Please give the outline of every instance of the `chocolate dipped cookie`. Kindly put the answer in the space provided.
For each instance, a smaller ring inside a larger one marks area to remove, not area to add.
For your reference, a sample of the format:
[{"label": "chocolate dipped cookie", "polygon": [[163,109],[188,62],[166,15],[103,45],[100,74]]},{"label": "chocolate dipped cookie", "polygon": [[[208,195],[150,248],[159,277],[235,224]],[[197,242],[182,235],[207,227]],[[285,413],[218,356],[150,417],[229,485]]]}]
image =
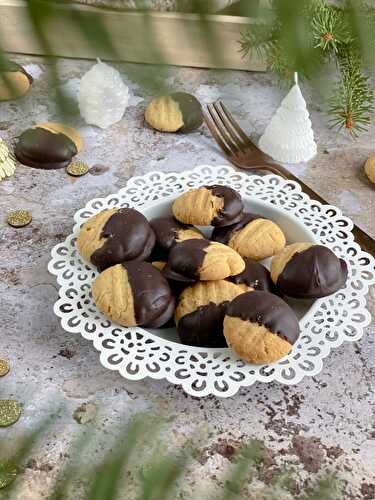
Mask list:
[{"label": "chocolate dipped cookie", "polygon": [[203,239],[204,235],[197,229],[193,226],[181,223],[171,216],[164,216],[153,219],[149,222],[155,234],[156,240],[156,245],[155,250],[161,255],[167,256],[172,246],[183,241],[191,239]]},{"label": "chocolate dipped cookie", "polygon": [[340,259],[329,249],[321,245],[315,245],[311,243],[295,243],[288,246],[273,258],[271,266],[271,278],[281,292],[286,295],[296,298],[313,299],[327,296],[344,287],[348,273],[347,266],[344,260]]},{"label": "chocolate dipped cookie", "polygon": [[191,190],[179,196],[174,202],[172,206],[172,211],[175,218],[182,223],[187,224],[206,226],[212,225],[218,227],[230,225],[242,219],[243,205],[240,195],[233,189],[225,186],[217,185],[212,186],[205,186]]},{"label": "chocolate dipped cookie", "polygon": [[286,241],[284,234],[277,224],[270,220],[255,214],[245,213],[241,220],[229,226],[215,228],[212,235],[213,240],[227,245],[234,249],[242,256],[258,261],[274,255],[279,252],[285,247]]},{"label": "chocolate dipped cookie", "polygon": [[270,273],[268,269],[260,263],[252,260],[248,258],[244,257],[245,267],[243,272],[235,276],[228,278],[228,280],[238,285],[242,285],[253,288],[254,290],[263,291],[271,293],[278,293],[277,288],[273,282]]},{"label": "chocolate dipped cookie", "polygon": [[33,78],[26,71],[23,67],[16,63],[11,61],[2,61],[0,64],[0,102],[20,98],[28,92],[33,81]]},{"label": "chocolate dipped cookie", "polygon": [[101,273],[94,281],[92,285],[93,298],[98,309],[110,319],[121,325],[129,327],[139,325],[154,328],[162,326],[169,321],[173,314],[175,305],[175,301],[167,281],[157,269],[149,263],[136,261],[132,261],[112,266]]},{"label": "chocolate dipped cookie", "polygon": [[57,123],[49,122],[37,125],[23,132],[18,139],[15,149],[15,154],[19,162],[25,165],[36,168],[45,169],[57,169],[66,167],[71,162],[73,157],[82,149],[83,145],[82,139],[78,131],[70,127]]},{"label": "chocolate dipped cookie", "polygon": [[144,260],[150,256],[155,243],[155,235],[150,225],[147,220],[141,213],[134,209],[129,208],[119,209],[114,208],[105,210],[90,218],[81,228],[77,240],[77,247],[80,254],[87,261],[92,263],[101,271],[116,264],[132,260]]},{"label": "chocolate dipped cookie", "polygon": [[220,280],[238,274],[244,270],[245,264],[241,256],[232,249],[224,245],[204,239],[190,239],[177,244],[170,251],[167,264],[163,271],[165,276],[169,279],[179,281],[192,282],[197,281]]},{"label": "chocolate dipped cookie", "polygon": [[203,347],[226,347],[226,342],[223,333],[223,322],[227,306],[230,301],[245,291],[243,288],[227,281],[223,280],[215,281],[199,282],[192,286],[185,289],[181,295],[175,313],[175,319],[179,335],[182,343],[189,345]]},{"label": "chocolate dipped cookie", "polygon": [[297,340],[300,332],[298,320],[293,311],[282,299],[273,294],[261,291],[254,291],[242,294],[234,299],[227,307],[224,322],[224,335],[228,345],[242,359],[249,362],[259,364],[275,362],[288,354]]}]

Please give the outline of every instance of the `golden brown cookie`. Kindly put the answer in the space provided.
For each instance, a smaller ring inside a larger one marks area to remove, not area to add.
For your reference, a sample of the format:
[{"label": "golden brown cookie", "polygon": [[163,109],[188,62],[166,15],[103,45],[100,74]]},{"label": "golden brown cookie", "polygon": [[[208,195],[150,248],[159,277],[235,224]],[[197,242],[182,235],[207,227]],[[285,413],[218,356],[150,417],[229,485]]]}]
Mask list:
[{"label": "golden brown cookie", "polygon": [[173,316],[175,302],[168,284],[166,280],[158,270],[150,264],[145,262],[132,261],[110,267],[101,273],[94,281],[92,285],[93,298],[98,309],[110,319],[121,325],[129,327],[139,325],[155,328],[162,326]]},{"label": "golden brown cookie", "polygon": [[245,263],[245,270],[241,273],[235,276],[228,278],[228,280],[238,285],[244,285],[252,288],[256,290],[264,291],[278,294],[277,288],[273,282],[270,273],[268,269],[260,263],[245,257],[244,259]]},{"label": "golden brown cookie", "polygon": [[156,240],[156,245],[154,251],[157,257],[166,257],[174,244],[190,239],[203,239],[204,235],[199,230],[193,226],[184,224],[181,223],[171,216],[164,216],[153,219],[149,222],[155,234]]},{"label": "golden brown cookie", "polygon": [[18,64],[11,61],[0,62],[0,101],[5,101],[20,98],[28,92],[33,81],[33,78],[25,71],[23,67]]},{"label": "golden brown cookie", "polygon": [[295,243],[285,247],[285,249],[273,258],[271,266],[271,278],[281,293],[296,298],[318,298],[327,296],[335,292],[344,286],[346,281],[348,272],[346,262],[340,259],[329,249],[321,245],[314,245],[310,243]]},{"label": "golden brown cookie", "polygon": [[187,288],[181,293],[175,313],[175,319],[181,342],[185,344],[203,347],[225,347],[226,343],[223,334],[223,321],[227,305],[232,299],[250,289],[247,287],[239,286],[224,280],[215,281],[199,282],[192,286]]},{"label": "golden brown cookie", "polygon": [[170,251],[167,265],[164,270],[164,273],[167,278],[185,282],[220,280],[241,273],[245,268],[245,264],[241,256],[232,249],[225,245],[207,240],[203,239],[190,239],[177,244]]},{"label": "golden brown cookie", "polygon": [[259,364],[275,362],[289,353],[297,340],[300,332],[298,320],[293,311],[282,299],[273,294],[261,291],[254,291],[240,295],[228,305],[224,321],[224,333],[227,343],[240,358],[249,362]]},{"label": "golden brown cookie", "polygon": [[202,125],[203,121],[203,116],[201,106],[198,100],[193,96],[186,93],[178,92],[167,96],[163,96],[153,99],[147,107],[145,111],[145,119],[148,124],[155,129],[164,132],[190,132]]},{"label": "golden brown cookie", "polygon": [[149,257],[154,246],[155,240],[155,236],[153,231],[146,218],[139,211],[129,208],[123,209],[108,209],[101,212],[88,220],[81,228],[77,240],[77,247],[80,254],[87,261],[97,266],[99,270],[103,270],[111,266],[125,261],[136,260],[143,260]]},{"label": "golden brown cookie", "polygon": [[370,156],[365,163],[364,168],[366,175],[371,182],[374,183],[375,183],[375,154],[374,154]]},{"label": "golden brown cookie", "polygon": [[212,235],[212,239],[227,245],[234,249],[242,256],[258,261],[274,255],[281,251],[285,247],[286,241],[285,237],[279,226],[270,220],[254,214],[245,213],[240,221],[232,225],[221,228],[215,228]]}]

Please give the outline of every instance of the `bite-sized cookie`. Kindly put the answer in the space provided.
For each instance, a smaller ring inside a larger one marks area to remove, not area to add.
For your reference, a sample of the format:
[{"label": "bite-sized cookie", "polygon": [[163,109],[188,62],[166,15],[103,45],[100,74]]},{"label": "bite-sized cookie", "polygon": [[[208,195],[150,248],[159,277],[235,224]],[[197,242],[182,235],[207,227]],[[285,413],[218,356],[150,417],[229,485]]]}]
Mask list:
[{"label": "bite-sized cookie", "polygon": [[203,121],[203,117],[201,105],[197,99],[192,95],[182,92],[178,92],[167,96],[163,96],[153,99],[147,107],[145,111],[145,120],[150,126],[159,131],[166,132],[181,132],[185,133],[193,131],[202,125]]},{"label": "bite-sized cookie", "polygon": [[281,292],[286,295],[296,298],[304,298],[308,299],[324,297],[329,295],[335,292],[344,286],[347,278],[348,270],[345,260],[340,259],[329,249],[321,245],[315,245],[311,243],[295,243],[285,247],[285,249],[273,258],[271,266],[271,278]]},{"label": "bite-sized cookie", "polygon": [[224,245],[204,239],[190,239],[177,244],[172,248],[169,254],[167,265],[164,269],[164,274],[167,278],[179,281],[192,282],[196,281],[219,280],[238,274],[244,270],[245,264],[241,256],[232,249]]},{"label": "bite-sized cookie", "polygon": [[16,63],[11,61],[0,62],[0,101],[5,101],[20,98],[28,92],[33,81],[33,78],[27,73],[23,67]]},{"label": "bite-sized cookie", "polygon": [[57,169],[66,167],[71,162],[73,157],[82,149],[83,145],[82,139],[78,131],[70,127],[57,123],[49,122],[37,125],[23,132],[19,138],[15,148],[15,154],[19,162],[25,165],[36,168],[45,169]]},{"label": "bite-sized cookie", "polygon": [[80,254],[86,260],[97,266],[99,270],[103,270],[111,266],[125,261],[136,260],[144,260],[150,256],[155,242],[155,235],[150,225],[147,220],[141,213],[134,209],[129,208],[119,209],[114,208],[105,210],[90,218],[82,227],[78,235],[77,242],[77,247]]},{"label": "bite-sized cookie", "polygon": [[121,325],[130,327],[138,325],[156,328],[161,326],[168,322],[173,315],[175,305],[175,301],[167,281],[159,271],[149,263],[136,261],[132,261],[113,266],[105,270],[95,279],[92,285],[93,298],[98,309],[110,319]]},{"label": "bite-sized cookie", "polygon": [[175,319],[179,335],[182,343],[184,344],[202,347],[225,347],[226,343],[223,333],[223,321],[228,303],[233,299],[245,291],[243,288],[225,280],[215,281],[199,282],[194,285],[185,289],[181,295],[175,313]]},{"label": "bite-sized cookie", "polygon": [[166,256],[174,244],[190,239],[203,239],[204,235],[199,230],[192,226],[181,223],[171,216],[166,216],[157,218],[150,221],[151,226],[154,231],[156,238],[156,248],[162,252],[164,252]]},{"label": "bite-sized cookie", "polygon": [[221,228],[215,228],[212,235],[212,240],[228,245],[237,251],[241,256],[250,258],[257,261],[274,255],[279,252],[285,247],[286,241],[285,237],[279,226],[270,220],[255,214],[245,213],[240,221],[232,225]]},{"label": "bite-sized cookie", "polygon": [[211,225],[218,227],[229,225],[238,221],[242,218],[243,208],[241,197],[236,191],[229,187],[217,185],[205,186],[188,191],[177,198],[172,205],[172,211],[175,218],[182,223],[187,224],[206,226]]},{"label": "bite-sized cookie", "polygon": [[227,307],[224,323],[224,333],[227,343],[240,358],[246,361],[259,364],[275,362],[289,353],[297,340],[300,332],[298,320],[292,309],[278,296],[262,291],[254,291],[249,293],[245,293],[234,299]]},{"label": "bite-sized cookie", "polygon": [[276,287],[271,278],[269,270],[264,266],[260,263],[245,257],[244,259],[245,263],[245,270],[241,273],[235,276],[228,278],[228,280],[238,285],[242,285],[253,288],[254,290],[263,291],[271,293],[278,293],[277,287]]}]

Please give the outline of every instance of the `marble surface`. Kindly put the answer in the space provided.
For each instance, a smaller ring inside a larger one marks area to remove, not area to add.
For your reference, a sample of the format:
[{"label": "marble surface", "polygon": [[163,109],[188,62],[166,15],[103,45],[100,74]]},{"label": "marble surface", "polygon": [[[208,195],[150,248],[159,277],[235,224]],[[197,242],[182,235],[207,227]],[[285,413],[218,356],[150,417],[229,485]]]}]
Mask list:
[{"label": "marble surface", "polygon": [[[226,164],[206,128],[189,135],[160,134],[144,126],[143,111],[152,94],[130,79],[135,65],[117,65],[133,94],[130,106],[119,123],[104,131],[86,125],[78,118],[70,123],[81,129],[86,145],[79,157],[91,166],[90,173],[81,178],[70,178],[64,170],[45,172],[18,165],[14,176],[0,183],[0,356],[10,359],[11,373],[0,380],[0,397],[19,400],[23,406],[23,416],[12,428],[0,429],[0,443],[10,448],[36,424],[51,404],[62,403],[65,409],[24,469],[12,498],[27,500],[42,499],[59,471],[73,435],[84,426],[85,418],[79,426],[72,415],[84,402],[99,410],[94,427],[99,431],[98,443],[90,458],[99,452],[101,442],[113,434],[113,426],[140,412],[174,415],[168,427],[170,446],[182,446],[188,437],[198,430],[205,433],[201,453],[189,467],[189,480],[183,492],[220,488],[220,476],[242,444],[253,438],[261,440],[267,448],[269,460],[248,479],[246,498],[269,498],[273,478],[285,468],[292,471],[292,482],[279,491],[276,498],[297,498],[301,491],[307,491],[318,477],[333,472],[344,490],[340,499],[375,499],[375,449],[374,388],[375,362],[374,325],[368,327],[362,340],[354,344],[346,343],[331,353],[321,373],[292,387],[256,384],[227,399],[208,398],[198,399],[186,395],[179,388],[162,381],[130,382],[100,366],[97,352],[88,341],[63,331],[51,308],[57,297],[56,279],[47,272],[50,249],[72,231],[73,214],[89,200],[119,190],[131,176],[152,170],[179,171],[201,164]],[[375,237],[374,205],[375,191],[363,174],[363,162],[375,149],[374,126],[356,142],[331,130],[314,94],[304,86],[319,151],[317,157],[307,164],[290,167],[295,174]],[[166,81],[173,88],[194,93],[202,102],[210,102],[221,97],[253,139],[259,138],[285,93],[270,74],[220,72],[183,68],[171,68]],[[42,121],[58,119],[44,64],[39,58],[16,57],[35,78],[32,90],[22,101],[0,104],[0,137],[12,142],[26,127]],[[93,64],[87,61],[61,60],[59,64],[61,84],[74,96],[80,76]],[[7,226],[5,220],[8,210],[24,207],[33,213],[33,222],[27,228],[16,230]],[[368,298],[370,311],[375,312],[375,297],[372,290]],[[128,489],[122,498],[132,500],[132,495]],[[205,498],[204,493],[195,493],[192,498]],[[80,499],[77,488],[71,498]]]}]

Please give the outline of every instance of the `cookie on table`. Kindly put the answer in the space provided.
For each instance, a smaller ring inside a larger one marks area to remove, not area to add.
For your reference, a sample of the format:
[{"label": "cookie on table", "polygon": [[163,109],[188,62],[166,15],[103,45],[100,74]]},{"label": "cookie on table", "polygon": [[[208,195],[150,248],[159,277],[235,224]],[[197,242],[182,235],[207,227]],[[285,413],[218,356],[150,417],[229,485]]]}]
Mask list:
[{"label": "cookie on table", "polygon": [[128,208],[119,209],[115,208],[105,210],[90,218],[81,228],[77,240],[77,247],[80,254],[86,261],[90,262],[100,270],[103,270],[111,266],[125,261],[136,260],[144,260],[149,257],[153,249],[155,242],[155,235],[148,221],[141,213],[134,209]]},{"label": "cookie on table", "polygon": [[113,266],[102,272],[94,281],[92,285],[92,292],[95,304],[108,318],[121,325],[129,327],[138,325],[155,328],[162,326],[170,320],[174,313],[175,301],[167,281],[157,269],[149,263],[137,261],[131,261]]},{"label": "cookie on table", "polygon": [[259,364],[275,362],[288,354],[297,340],[300,332],[298,320],[292,309],[279,297],[271,293],[260,291],[254,291],[242,294],[233,300],[227,307],[224,322],[224,335],[228,345],[240,358],[248,362]]},{"label": "cookie on table", "polygon": [[168,254],[173,245],[189,239],[203,239],[204,235],[199,230],[193,226],[181,223],[171,216],[164,216],[153,219],[149,222],[155,234],[156,240],[156,249],[161,253]]},{"label": "cookie on table", "polygon": [[206,226],[212,225],[218,227],[229,225],[238,221],[242,218],[243,208],[241,197],[235,190],[226,186],[216,185],[211,186],[205,186],[188,191],[177,198],[172,205],[172,211],[175,218],[182,223],[187,224]]},{"label": "cookie on table", "polygon": [[278,253],[285,247],[286,241],[284,234],[278,225],[272,221],[255,214],[245,213],[240,221],[232,225],[221,228],[215,228],[212,235],[213,240],[227,245],[236,250],[242,257],[247,257],[256,261],[270,257]]},{"label": "cookie on table", "polygon": [[277,286],[272,282],[271,275],[268,269],[260,263],[252,260],[248,258],[244,257],[245,264],[245,268],[243,272],[235,276],[228,278],[228,280],[238,285],[242,285],[253,288],[254,290],[263,291],[271,293],[278,293]]},{"label": "cookie on table", "polygon": [[199,282],[192,286],[185,289],[181,295],[175,313],[175,319],[179,335],[182,343],[189,345],[203,347],[226,347],[226,342],[223,333],[223,321],[228,303],[236,297],[245,291],[242,287],[224,280],[215,281]]},{"label": "cookie on table", "polygon": [[33,82],[32,76],[26,72],[24,68],[18,64],[12,61],[4,61],[6,60],[0,62],[0,102],[20,98],[28,92]]},{"label": "cookie on table", "polygon": [[291,297],[309,299],[324,297],[332,294],[344,286],[347,279],[348,271],[346,262],[338,257],[329,249],[321,245],[315,245],[311,243],[296,243],[286,246],[285,249],[274,257],[271,264],[271,278],[278,288],[282,293]]},{"label": "cookie on table", "polygon": [[245,268],[245,263],[241,256],[232,249],[225,245],[204,239],[190,239],[177,244],[170,251],[166,267],[164,269],[164,275],[169,279],[186,282],[220,280],[241,273]]}]

